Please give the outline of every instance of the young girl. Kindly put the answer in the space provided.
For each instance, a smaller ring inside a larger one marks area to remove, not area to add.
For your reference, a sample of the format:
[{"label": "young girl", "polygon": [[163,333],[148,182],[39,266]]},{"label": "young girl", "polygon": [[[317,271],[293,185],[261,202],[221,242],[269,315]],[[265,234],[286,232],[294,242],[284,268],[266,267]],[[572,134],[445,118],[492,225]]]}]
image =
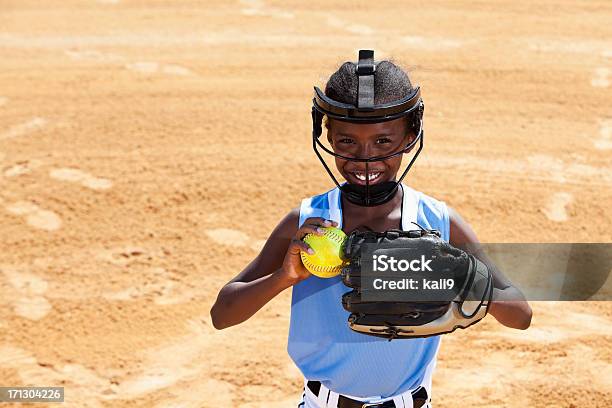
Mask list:
[{"label": "young girl", "polygon": [[[443,239],[467,251],[479,243],[474,231],[455,211],[442,202],[412,189],[401,182],[423,146],[422,105],[419,88],[413,87],[406,73],[390,61],[374,62],[372,51],[360,51],[359,63],[346,62],[330,78],[323,93],[316,87],[313,111],[313,147],[337,187],[302,201],[301,206],[290,211],[275,228],[261,252],[244,270],[222,288],[211,311],[214,326],[219,330],[246,321],[275,296],[289,287],[293,287],[288,352],[305,377],[304,393],[298,407],[429,407],[431,402],[431,380],[441,336],[390,341],[354,332],[347,325],[348,313],[342,308],[341,297],[348,290],[339,277],[324,279],[311,275],[301,263],[300,251],[314,252],[303,240],[308,233],[323,235],[322,227],[337,226],[347,232],[366,229],[381,232],[391,229],[415,230],[414,222],[425,228],[439,230]],[[531,320],[531,309],[518,290],[500,273],[493,268],[494,291],[488,312],[508,328],[527,329]],[[339,184],[320,153],[319,148],[335,157],[335,166],[346,182]],[[411,152],[418,144],[419,148],[405,170],[398,176],[404,154]],[[327,144],[321,143],[322,123],[324,115]]]}]

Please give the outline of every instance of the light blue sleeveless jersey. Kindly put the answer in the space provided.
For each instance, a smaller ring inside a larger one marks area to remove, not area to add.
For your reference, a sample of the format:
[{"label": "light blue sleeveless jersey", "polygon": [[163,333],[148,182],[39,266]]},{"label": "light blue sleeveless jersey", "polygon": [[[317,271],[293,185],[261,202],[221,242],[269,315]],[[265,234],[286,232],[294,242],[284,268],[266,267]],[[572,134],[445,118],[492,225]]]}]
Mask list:
[{"label": "light blue sleeveless jersey", "polygon": [[[403,339],[391,341],[354,332],[347,325],[348,314],[342,307],[341,296],[351,290],[343,284],[340,277],[325,279],[312,276],[293,287],[290,325],[288,343],[288,353],[303,374],[306,379],[319,381],[330,390],[341,394],[364,398],[386,398],[411,390],[428,381],[428,392],[431,385],[431,373],[434,368],[441,337],[437,336],[420,339]],[[417,221],[423,228],[440,230],[443,239],[449,241],[449,218],[446,204],[402,184],[403,195],[402,214],[402,230],[419,228],[410,222]],[[321,217],[334,220],[342,227],[342,213],[339,188],[335,188],[326,193],[303,200],[300,212],[300,226],[308,217]]]}]

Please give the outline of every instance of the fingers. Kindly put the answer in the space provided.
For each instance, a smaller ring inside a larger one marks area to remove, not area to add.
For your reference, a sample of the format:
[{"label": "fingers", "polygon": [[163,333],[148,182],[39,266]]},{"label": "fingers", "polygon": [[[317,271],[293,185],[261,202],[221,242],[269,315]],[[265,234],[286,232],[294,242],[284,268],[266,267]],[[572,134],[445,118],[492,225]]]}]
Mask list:
[{"label": "fingers", "polygon": [[318,235],[324,235],[325,233],[324,227],[328,227],[332,226],[337,227],[338,223],[331,220],[327,220],[323,218],[316,217],[312,217],[305,220],[305,221],[296,233],[296,237],[302,239],[308,234],[312,233]]},{"label": "fingers", "polygon": [[319,225],[313,224],[304,224],[300,227],[296,233],[296,237],[300,239],[302,239],[308,234],[323,235],[325,234],[325,230],[321,227]]},{"label": "fingers", "polygon": [[324,227],[331,227],[329,226],[337,227],[338,223],[334,221],[319,217],[308,217],[304,222],[304,224],[313,224],[318,225]]},{"label": "fingers", "polygon": [[303,240],[306,235],[310,234],[321,235],[325,235],[325,227],[338,227],[338,222],[319,217],[311,217],[306,219],[302,225],[297,231],[294,238],[291,242],[292,247],[294,245],[294,241],[297,241],[296,245],[302,250],[309,253],[309,254],[313,254],[314,252]]},{"label": "fingers", "polygon": [[300,239],[294,238],[291,242],[289,248],[289,252],[293,254],[297,255],[302,251],[310,254],[314,254],[314,250],[306,243]]}]

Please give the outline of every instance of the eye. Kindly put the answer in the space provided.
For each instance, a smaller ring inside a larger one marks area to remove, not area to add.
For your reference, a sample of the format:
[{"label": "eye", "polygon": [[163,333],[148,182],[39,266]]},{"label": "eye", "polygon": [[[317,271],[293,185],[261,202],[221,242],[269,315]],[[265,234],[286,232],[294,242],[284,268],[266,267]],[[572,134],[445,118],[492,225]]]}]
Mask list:
[{"label": "eye", "polygon": [[342,138],[338,140],[338,143],[347,144],[352,144],[353,142],[353,140],[349,138]]},{"label": "eye", "polygon": [[383,144],[390,143],[392,142],[390,138],[384,137],[377,139],[376,143],[379,144]]}]

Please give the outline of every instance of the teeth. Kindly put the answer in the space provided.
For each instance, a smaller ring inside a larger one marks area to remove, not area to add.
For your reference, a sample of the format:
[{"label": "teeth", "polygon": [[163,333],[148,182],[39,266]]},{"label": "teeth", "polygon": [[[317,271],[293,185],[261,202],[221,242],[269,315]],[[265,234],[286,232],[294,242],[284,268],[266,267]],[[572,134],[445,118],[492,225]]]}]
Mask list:
[{"label": "teeth", "polygon": [[[370,172],[372,173],[368,173],[368,181],[371,181],[375,179],[381,175],[381,172]],[[354,173],[355,177],[362,181],[365,181],[365,174],[363,173]]]}]

